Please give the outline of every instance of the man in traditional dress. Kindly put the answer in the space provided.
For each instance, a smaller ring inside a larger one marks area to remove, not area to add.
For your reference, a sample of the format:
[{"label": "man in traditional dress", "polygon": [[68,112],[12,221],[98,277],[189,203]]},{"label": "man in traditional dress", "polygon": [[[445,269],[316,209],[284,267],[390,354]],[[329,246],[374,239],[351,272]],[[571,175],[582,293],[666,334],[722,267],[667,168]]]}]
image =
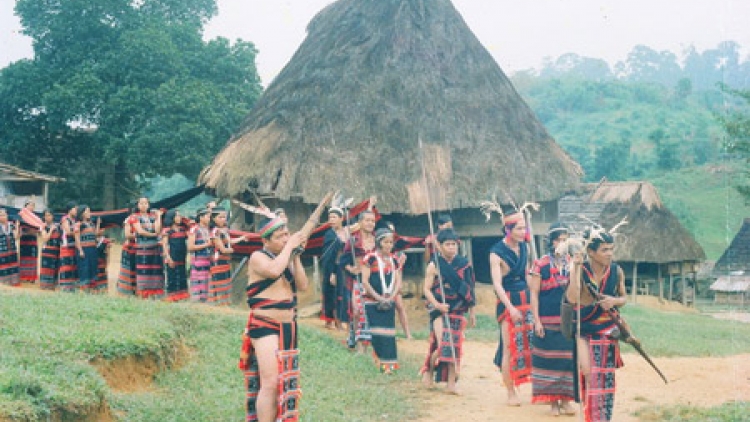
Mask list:
[{"label": "man in traditional dress", "polygon": [[243,339],[240,367],[245,373],[247,392],[247,421],[271,422],[276,421],[297,421],[299,416],[298,406],[300,397],[296,315],[296,290],[307,290],[308,280],[298,254],[293,253],[305,240],[301,231],[290,235],[284,221],[276,216],[270,215],[261,222],[259,233],[262,239],[263,249],[252,254],[248,264],[247,302],[251,310]]},{"label": "man in traditional dress", "polygon": [[440,231],[436,237],[440,253],[427,265],[423,290],[427,299],[431,329],[428,354],[422,369],[423,382],[430,387],[433,383],[433,375],[436,382],[447,382],[447,392],[458,394],[456,384],[460,370],[464,333],[467,323],[465,315],[468,311],[471,327],[476,326],[476,318],[474,314],[475,297],[473,268],[465,257],[458,255],[458,236],[453,229],[448,228]]},{"label": "man in traditional dress", "polygon": [[438,248],[439,243],[437,240],[437,234],[441,231],[445,229],[453,229],[453,223],[450,215],[446,214],[440,214],[436,220],[437,230],[434,234],[431,234],[426,237],[424,241],[425,248],[424,255],[424,262],[429,263],[433,258],[435,253]]},{"label": "man in traditional dress", "polygon": [[504,231],[504,238],[491,248],[490,255],[490,263],[493,285],[497,298],[496,314],[501,333],[500,340],[494,362],[501,370],[508,397],[507,404],[511,406],[520,406],[521,402],[516,387],[531,381],[531,338],[533,334],[533,317],[530,305],[530,294],[526,278],[528,271],[528,249],[527,242],[529,235],[523,213],[519,212],[503,217]]},{"label": "man in traditional dress", "polygon": [[578,305],[577,313],[580,317],[580,332],[577,337],[576,351],[579,373],[576,379],[582,386],[582,397],[584,401],[584,413],[586,422],[610,421],[612,418],[615,394],[615,369],[622,367],[618,338],[620,333],[614,319],[609,313],[610,309],[622,307],[627,303],[624,272],[612,259],[615,239],[609,234],[601,230],[591,230],[584,233],[586,251],[589,261],[584,264],[581,254],[574,255],[571,273],[571,282],[565,296],[569,302]]}]

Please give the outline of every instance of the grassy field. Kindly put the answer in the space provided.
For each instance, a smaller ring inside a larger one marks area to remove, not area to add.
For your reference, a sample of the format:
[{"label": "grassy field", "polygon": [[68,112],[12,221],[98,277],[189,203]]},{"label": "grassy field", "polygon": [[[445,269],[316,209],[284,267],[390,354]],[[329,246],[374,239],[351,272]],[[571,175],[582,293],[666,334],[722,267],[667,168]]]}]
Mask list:
[{"label": "grassy field", "polygon": [[720,165],[708,165],[666,173],[661,176],[649,179],[658,189],[663,200],[669,209],[675,213],[685,227],[690,230],[704,249],[708,260],[717,260],[729,244],[741,226],[744,218],[750,217],[750,207],[733,187],[737,177],[740,163]]},{"label": "grassy field", "polygon": [[[83,421],[83,415],[109,407],[115,421],[217,421],[240,420],[244,419],[242,374],[236,367],[241,334],[246,316],[229,312],[214,312],[201,307],[82,295],[12,293],[0,289],[0,420],[21,421],[46,420],[51,417]],[[399,374],[390,377],[380,375],[368,357],[352,355],[334,340],[318,330],[301,326],[303,406],[303,421],[364,421],[415,416],[415,411],[408,401],[414,393],[409,389],[418,363],[406,360]],[[162,368],[151,387],[130,393],[114,392],[89,362],[98,358],[111,359],[128,356],[147,356]],[[189,350],[188,356],[177,356],[179,350]]]},{"label": "grassy field", "polygon": [[[750,324],[732,321],[719,320],[706,315],[662,312],[638,305],[631,304],[623,308],[622,313],[636,335],[641,341],[649,355],[660,357],[674,357],[678,356],[691,357],[724,356],[750,352]],[[491,342],[497,342],[499,334],[497,324],[493,316],[478,315],[476,328],[468,330],[466,336],[468,340]],[[412,334],[419,339],[427,338],[427,332],[422,330]],[[631,347],[623,346],[622,350],[626,353],[635,353]]]},{"label": "grassy field", "polygon": [[746,422],[750,421],[750,403],[746,402],[734,402],[707,409],[698,408],[687,406],[665,407],[650,408],[637,412],[637,416],[644,422]]}]

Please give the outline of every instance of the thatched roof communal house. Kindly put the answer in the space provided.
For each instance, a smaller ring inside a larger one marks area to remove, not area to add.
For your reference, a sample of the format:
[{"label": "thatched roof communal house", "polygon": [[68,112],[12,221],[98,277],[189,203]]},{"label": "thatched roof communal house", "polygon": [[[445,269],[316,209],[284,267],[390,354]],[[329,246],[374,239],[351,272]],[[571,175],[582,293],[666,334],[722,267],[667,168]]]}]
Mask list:
[{"label": "thatched roof communal house", "polygon": [[714,293],[714,302],[719,303],[725,303],[746,305],[750,303],[750,218],[745,218],[742,226],[730,244],[716,263],[713,269],[713,275],[717,278],[710,288]]},{"label": "thatched roof communal house", "polygon": [[[691,292],[689,284],[694,284],[695,274],[701,261],[705,260],[705,252],[688,231],[680,223],[676,217],[662,202],[656,189],[652,184],[643,181],[625,182],[605,182],[583,185],[574,195],[566,196],[559,201],[560,220],[578,229],[591,225],[586,219],[596,222],[609,230],[626,217],[628,223],[617,230],[614,258],[624,269],[628,286],[633,294],[658,294],[661,299],[667,294],[669,299],[680,298],[684,303],[691,299],[690,294],[681,294],[681,292]],[[680,281],[678,288],[680,293],[676,294],[674,284],[675,278]],[[692,282],[688,284],[688,277],[692,277]]]},{"label": "thatched roof communal house", "polygon": [[[424,235],[428,229],[425,218],[428,190],[433,210],[451,210],[461,236],[487,235],[479,229],[482,217],[476,207],[494,194],[501,200],[511,195],[517,201],[549,201],[554,208],[546,213],[555,217],[555,201],[579,182],[581,168],[558,146],[521,98],[496,62],[478,40],[449,0],[340,0],[323,9],[308,25],[306,38],[288,64],[266,90],[238,133],[203,172],[199,180],[221,197],[251,198],[250,190],[272,203],[278,201],[303,213],[330,189],[339,189],[358,200],[377,194],[379,211],[389,214],[403,234]],[[425,189],[422,174],[422,162],[427,168],[429,189]],[[407,217],[422,214],[420,220]],[[500,232],[496,224],[491,233]]]}]

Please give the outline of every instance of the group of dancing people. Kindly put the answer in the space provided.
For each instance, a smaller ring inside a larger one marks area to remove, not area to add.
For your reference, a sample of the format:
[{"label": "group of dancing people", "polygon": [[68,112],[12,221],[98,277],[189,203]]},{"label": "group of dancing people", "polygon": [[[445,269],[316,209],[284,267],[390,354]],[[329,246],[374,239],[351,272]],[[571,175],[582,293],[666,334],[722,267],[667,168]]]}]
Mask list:
[{"label": "group of dancing people", "polygon": [[[585,233],[584,251],[571,254],[562,246],[568,239],[568,229],[560,224],[551,225],[548,235],[548,253],[539,259],[529,260],[529,231],[523,212],[503,216],[503,238],[489,251],[493,285],[497,298],[497,318],[501,332],[495,364],[500,368],[507,391],[507,405],[520,406],[519,385],[532,383],[532,403],[548,403],[551,415],[576,415],[572,402],[582,402],[585,421],[611,421],[615,392],[614,371],[621,366],[616,324],[607,311],[626,304],[623,270],[612,261],[614,238],[605,232]],[[300,399],[296,317],[296,293],[309,285],[297,251],[304,247],[306,236],[299,232],[291,234],[283,221],[270,215],[261,225],[263,249],[250,255],[247,293],[250,310],[239,366],[245,372],[248,420],[263,421],[298,420]],[[362,351],[372,344],[374,358],[381,372],[391,373],[398,368],[395,322],[405,254],[393,250],[399,236],[390,224],[377,224],[377,212],[371,209],[361,212],[355,222],[347,221],[347,210],[331,207],[328,211],[329,226],[323,253],[323,315],[329,324],[349,325],[349,347]],[[461,242],[448,217],[442,217],[436,233],[424,239],[427,259],[423,289],[430,325],[427,357],[421,370],[423,382],[430,386],[437,382],[446,382],[446,391],[457,395],[463,344],[465,328],[476,324],[474,309],[476,302],[474,273],[470,261],[458,253]],[[560,310],[563,303],[570,304],[580,314],[579,333],[565,334]]]}]

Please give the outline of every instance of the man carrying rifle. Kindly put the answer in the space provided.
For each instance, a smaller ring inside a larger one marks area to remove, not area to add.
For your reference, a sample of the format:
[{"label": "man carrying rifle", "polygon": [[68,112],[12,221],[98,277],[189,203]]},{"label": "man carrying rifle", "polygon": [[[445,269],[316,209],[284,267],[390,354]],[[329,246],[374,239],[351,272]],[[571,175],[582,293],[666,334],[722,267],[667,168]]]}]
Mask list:
[{"label": "man carrying rifle", "polygon": [[612,261],[614,242],[612,235],[602,230],[589,230],[583,234],[589,261],[584,263],[580,252],[574,256],[570,284],[566,294],[568,302],[577,305],[576,313],[580,316],[579,330],[577,338],[576,351],[578,366],[578,375],[575,380],[582,387],[576,390],[582,395],[584,406],[583,412],[587,422],[608,421],[612,419],[615,394],[615,369],[622,367],[618,340],[621,332],[610,309],[624,306],[627,301],[623,269]]}]

